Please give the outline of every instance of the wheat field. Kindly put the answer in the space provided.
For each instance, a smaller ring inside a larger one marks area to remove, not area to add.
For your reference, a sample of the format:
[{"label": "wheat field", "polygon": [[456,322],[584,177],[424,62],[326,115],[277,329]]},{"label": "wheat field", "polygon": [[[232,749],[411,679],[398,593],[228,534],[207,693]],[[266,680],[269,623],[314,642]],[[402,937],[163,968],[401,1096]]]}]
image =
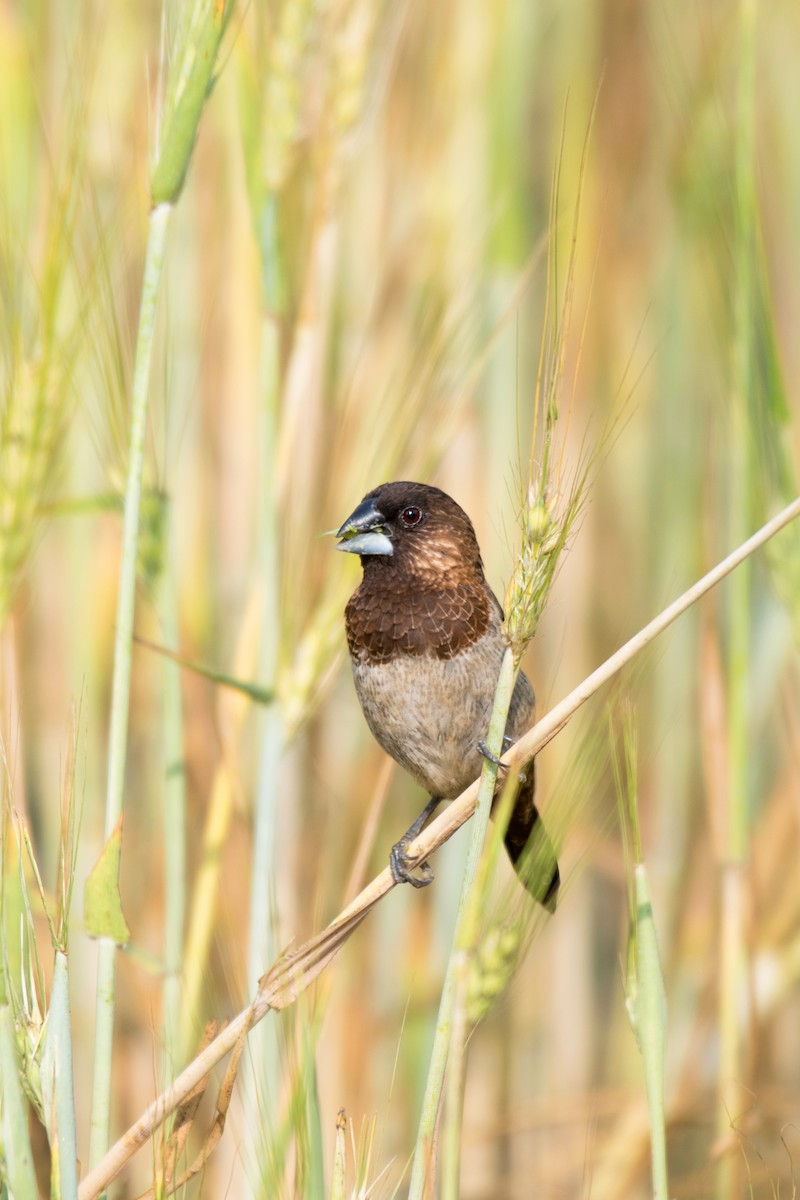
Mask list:
[{"label": "wheat field", "polygon": [[[0,1198],[106,1195],[86,1179],[145,1109],[256,994],[259,980],[285,951],[305,947],[375,875],[425,799],[373,742],[357,704],[346,658],[342,610],[360,572],[331,536],[369,488],[386,479],[419,479],[446,488],[473,517],[489,580],[505,605],[543,716],[660,610],[800,493],[800,9],[796,4],[445,0],[178,0],[101,6],[88,0],[0,0],[0,768],[2,877],[0,935]],[[522,894],[507,863],[486,851],[452,950],[472,821],[435,853],[430,889],[391,888],[320,967],[295,982],[136,1151],[122,1154],[109,1197],[442,1198],[472,1200],[796,1197],[800,1164],[800,522],[759,549],[592,697],[537,757],[538,799],[560,849],[563,888],[552,918]]]}]

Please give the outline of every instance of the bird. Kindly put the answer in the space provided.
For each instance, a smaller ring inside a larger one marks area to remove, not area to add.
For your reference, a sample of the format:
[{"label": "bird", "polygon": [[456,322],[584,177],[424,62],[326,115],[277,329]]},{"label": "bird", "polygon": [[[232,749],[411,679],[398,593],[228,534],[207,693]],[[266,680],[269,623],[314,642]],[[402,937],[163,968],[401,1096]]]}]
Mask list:
[{"label": "bird", "polygon": [[[377,743],[430,795],[430,801],[390,852],[390,867],[394,881],[424,888],[434,879],[430,865],[411,863],[406,851],[442,802],[454,799],[480,775],[483,757],[492,757],[485,742],[506,642],[502,631],[503,609],[487,581],[474,528],[464,509],[448,494],[435,486],[411,481],[385,482],[369,491],[337,531],[337,550],[360,555],[363,576],[345,608],[346,635],[356,693],[366,722]],[[511,862],[529,892],[550,912],[555,910],[560,878],[555,851],[544,834],[545,871],[532,871],[524,853],[540,815],[534,802],[535,772],[531,762],[521,784],[504,839]],[[527,676],[520,670],[516,678],[504,738],[505,748],[518,739],[535,721],[535,695]]]}]

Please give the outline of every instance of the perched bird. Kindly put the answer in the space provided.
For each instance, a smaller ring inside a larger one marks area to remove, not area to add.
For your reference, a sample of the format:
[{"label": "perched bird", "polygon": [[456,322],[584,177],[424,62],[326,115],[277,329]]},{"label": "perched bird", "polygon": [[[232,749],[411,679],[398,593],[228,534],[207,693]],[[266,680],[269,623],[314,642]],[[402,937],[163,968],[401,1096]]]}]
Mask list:
[{"label": "perched bird", "polygon": [[[443,490],[416,482],[390,482],[371,490],[338,530],[339,550],[359,554],[364,574],[345,610],[347,637],[356,691],[368,726],[381,747],[430,793],[431,801],[392,850],[390,864],[395,881],[424,886],[434,878],[427,863],[414,875],[405,852],[442,800],[452,800],[479,776],[495,691],[505,647],[502,608],[486,580],[474,528],[464,510]],[[528,766],[505,837],[506,850],[529,891],[552,912],[561,880],[553,848],[551,870],[524,878],[522,855],[539,815],[534,802],[534,764]],[[514,688],[504,741],[513,744],[535,721],[535,697],[529,680],[520,671]]]}]

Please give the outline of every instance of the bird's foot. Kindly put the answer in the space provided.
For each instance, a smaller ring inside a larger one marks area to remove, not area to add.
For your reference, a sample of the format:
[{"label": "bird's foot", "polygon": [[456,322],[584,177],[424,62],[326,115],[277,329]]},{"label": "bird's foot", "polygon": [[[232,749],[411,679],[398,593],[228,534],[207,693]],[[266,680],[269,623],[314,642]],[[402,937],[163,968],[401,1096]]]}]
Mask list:
[{"label": "bird's foot", "polygon": [[500,758],[491,751],[487,743],[484,739],[480,739],[477,743],[477,750],[481,756],[498,767],[502,767],[503,765]]},{"label": "bird's foot", "polygon": [[[500,758],[493,753],[484,739],[480,739],[477,743],[477,749],[480,755],[501,769],[506,770],[507,768]],[[504,748],[513,744],[513,739],[507,736],[503,736]],[[524,783],[526,779],[525,773],[521,772],[518,777],[520,784]]]},{"label": "bird's foot", "polygon": [[[430,885],[434,879],[434,874],[429,864],[425,862],[417,864],[409,859],[407,851],[409,844],[415,839],[407,834],[392,847],[390,854],[389,863],[393,879],[398,884],[407,883],[418,889]],[[414,875],[415,870],[420,873]]]},{"label": "bird's foot", "polygon": [[418,863],[408,856],[408,846],[416,839],[435,812],[440,802],[440,797],[432,796],[423,810],[401,838],[391,849],[389,864],[393,879],[397,884],[408,883],[417,888],[424,888],[434,881],[434,873],[427,862]]}]

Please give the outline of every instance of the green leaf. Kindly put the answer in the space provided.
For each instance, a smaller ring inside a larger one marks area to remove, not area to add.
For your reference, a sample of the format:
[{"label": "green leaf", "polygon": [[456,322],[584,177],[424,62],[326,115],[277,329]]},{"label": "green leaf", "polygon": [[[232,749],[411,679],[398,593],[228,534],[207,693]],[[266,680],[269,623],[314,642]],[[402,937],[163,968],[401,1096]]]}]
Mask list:
[{"label": "green leaf", "polygon": [[183,668],[230,689],[245,695],[261,705],[267,706],[275,703],[276,697],[275,689],[265,688],[257,684],[242,680],[195,660],[190,659],[174,650],[157,644],[135,633],[134,642],[168,659]]},{"label": "green leaf", "polygon": [[122,817],[105,845],[98,860],[86,881],[84,902],[86,929],[92,937],[108,937],[121,946],[130,940],[130,932],[123,914],[119,889],[119,869],[121,849]]}]

